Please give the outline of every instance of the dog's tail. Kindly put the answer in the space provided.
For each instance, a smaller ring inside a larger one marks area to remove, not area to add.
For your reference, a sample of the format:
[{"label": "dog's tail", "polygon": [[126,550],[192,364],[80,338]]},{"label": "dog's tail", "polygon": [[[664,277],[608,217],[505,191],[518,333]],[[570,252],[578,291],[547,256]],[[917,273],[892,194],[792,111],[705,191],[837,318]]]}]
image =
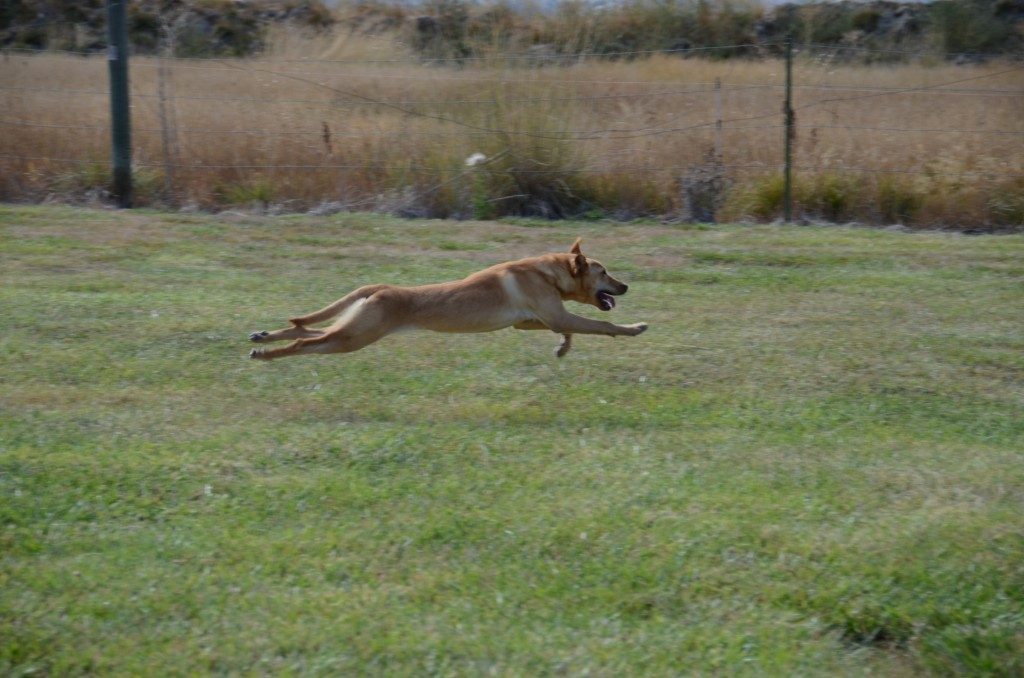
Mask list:
[{"label": "dog's tail", "polygon": [[325,321],[342,313],[354,304],[371,296],[385,287],[384,285],[371,285],[360,288],[322,309],[306,315],[288,319],[292,324],[298,327]]}]

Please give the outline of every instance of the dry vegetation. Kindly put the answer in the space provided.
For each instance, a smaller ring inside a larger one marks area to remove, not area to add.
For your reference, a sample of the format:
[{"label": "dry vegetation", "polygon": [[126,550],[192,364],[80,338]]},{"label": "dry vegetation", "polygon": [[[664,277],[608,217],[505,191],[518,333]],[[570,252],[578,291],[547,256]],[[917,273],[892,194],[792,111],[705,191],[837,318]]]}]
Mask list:
[{"label": "dry vegetation", "polygon": [[[388,36],[281,33],[272,38],[272,50],[260,60],[175,60],[167,63],[165,121],[160,121],[159,59],[139,56],[131,64],[137,203],[217,208],[243,203],[290,211],[321,209],[377,210],[421,216],[487,217],[504,214],[644,216],[649,215],[699,216],[702,211],[717,211],[717,218],[771,220],[779,216],[781,197],[783,62],[772,59],[715,61],[661,55],[637,60],[577,59],[557,64],[495,58],[459,64],[419,62]],[[797,197],[799,215],[811,219],[969,228],[1011,228],[1024,224],[1024,131],[1019,116],[1024,95],[1024,70],[1016,64],[852,66],[805,53],[795,67]],[[106,61],[101,57],[9,53],[0,62],[0,197],[9,200],[97,196],[106,183],[109,147]],[[468,170],[464,159],[479,151],[495,161]],[[716,136],[716,78],[722,82],[720,139]]]}]

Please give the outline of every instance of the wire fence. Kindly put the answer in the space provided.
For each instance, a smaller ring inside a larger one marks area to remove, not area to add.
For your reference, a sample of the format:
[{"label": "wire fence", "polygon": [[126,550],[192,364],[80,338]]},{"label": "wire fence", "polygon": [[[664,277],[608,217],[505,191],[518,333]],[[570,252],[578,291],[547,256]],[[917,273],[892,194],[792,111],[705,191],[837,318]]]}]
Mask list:
[{"label": "wire fence", "polygon": [[[807,46],[796,56],[792,91],[794,126],[788,130],[782,101],[787,85],[779,58],[710,60],[697,58],[716,51],[753,48],[742,44],[708,48],[569,55],[556,59],[528,55],[424,61],[415,59],[250,59],[142,57],[131,58],[132,165],[136,170],[136,194],[141,202],[216,207],[250,201],[302,210],[325,203],[433,216],[491,216],[506,212],[560,216],[593,211],[621,216],[672,214],[701,219],[718,216],[774,218],[782,208],[776,194],[787,141],[792,145],[796,198],[802,216],[907,221],[945,211],[961,221],[1024,221],[1024,122],[1020,117],[1024,64],[850,67],[835,64],[835,47]],[[102,190],[107,184],[111,140],[105,58],[82,53],[7,50],[0,59],[0,190],[6,199]],[[478,153],[485,160],[466,165]]]}]

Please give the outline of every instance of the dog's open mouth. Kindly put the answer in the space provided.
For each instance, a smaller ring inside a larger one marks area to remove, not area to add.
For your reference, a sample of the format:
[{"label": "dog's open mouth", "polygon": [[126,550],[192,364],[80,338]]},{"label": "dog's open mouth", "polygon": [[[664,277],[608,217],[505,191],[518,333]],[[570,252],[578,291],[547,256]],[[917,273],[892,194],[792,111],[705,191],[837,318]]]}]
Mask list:
[{"label": "dog's open mouth", "polygon": [[609,311],[617,305],[614,297],[610,293],[603,291],[599,291],[596,296],[599,308],[604,311]]}]

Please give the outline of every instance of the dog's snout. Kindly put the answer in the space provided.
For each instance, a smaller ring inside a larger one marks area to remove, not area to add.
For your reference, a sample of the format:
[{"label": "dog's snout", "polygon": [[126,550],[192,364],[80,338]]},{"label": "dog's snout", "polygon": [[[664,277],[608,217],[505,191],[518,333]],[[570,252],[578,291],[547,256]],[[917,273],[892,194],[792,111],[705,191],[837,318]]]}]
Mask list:
[{"label": "dog's snout", "polygon": [[628,291],[628,285],[624,283],[622,284],[621,285],[621,293],[624,294]]}]

